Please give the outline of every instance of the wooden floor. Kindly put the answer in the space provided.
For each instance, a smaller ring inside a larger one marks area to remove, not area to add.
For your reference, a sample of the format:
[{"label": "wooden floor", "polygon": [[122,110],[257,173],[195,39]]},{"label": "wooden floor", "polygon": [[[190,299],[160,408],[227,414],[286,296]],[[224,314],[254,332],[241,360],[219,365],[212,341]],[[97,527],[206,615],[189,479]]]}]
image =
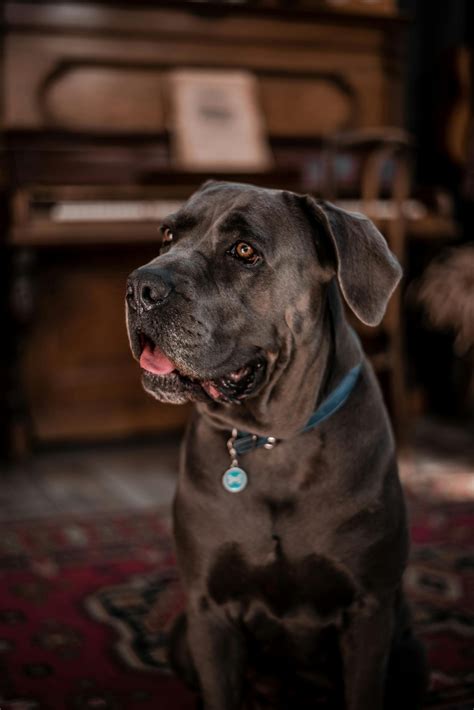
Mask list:
[{"label": "wooden floor", "polygon": [[3,470],[0,479],[0,521],[92,512],[131,510],[143,510],[171,503],[176,482],[179,453],[179,436],[167,435],[153,443],[121,445],[110,445],[69,448],[38,453],[25,462],[12,465]]},{"label": "wooden floor", "polygon": [[[122,444],[68,448],[37,453],[27,461],[10,466],[2,471],[0,477],[0,521],[53,517],[58,515],[79,514],[113,511],[143,510],[170,505],[176,483],[178,464],[180,435],[165,435],[152,443]],[[400,453],[400,475],[407,488],[426,497],[450,500],[474,500],[474,441],[465,431],[431,421],[417,423],[412,445]]]}]

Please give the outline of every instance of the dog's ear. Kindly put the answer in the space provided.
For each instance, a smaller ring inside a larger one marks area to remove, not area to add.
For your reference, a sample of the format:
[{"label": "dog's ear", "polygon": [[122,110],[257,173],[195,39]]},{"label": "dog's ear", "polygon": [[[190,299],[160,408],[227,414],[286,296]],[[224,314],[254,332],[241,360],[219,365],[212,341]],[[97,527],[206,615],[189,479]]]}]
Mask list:
[{"label": "dog's ear", "polygon": [[383,236],[369,219],[361,214],[348,212],[326,201],[317,200],[307,195],[303,197],[305,204],[305,212],[319,223],[316,228],[323,229],[324,234],[328,237],[333,254],[334,264],[340,289],[348,305],[358,318],[367,325],[374,326],[379,324],[385,312],[387,304],[401,277],[402,271],[398,262],[389,249]]},{"label": "dog's ear", "polygon": [[224,180],[220,180],[211,178],[202,183],[196,191],[196,193],[200,193],[208,190],[212,190],[214,188],[220,188],[231,185],[230,183]]},{"label": "dog's ear", "polygon": [[196,192],[200,192],[206,190],[207,188],[218,184],[219,181],[218,181],[214,179],[208,179],[202,183],[196,191]]}]

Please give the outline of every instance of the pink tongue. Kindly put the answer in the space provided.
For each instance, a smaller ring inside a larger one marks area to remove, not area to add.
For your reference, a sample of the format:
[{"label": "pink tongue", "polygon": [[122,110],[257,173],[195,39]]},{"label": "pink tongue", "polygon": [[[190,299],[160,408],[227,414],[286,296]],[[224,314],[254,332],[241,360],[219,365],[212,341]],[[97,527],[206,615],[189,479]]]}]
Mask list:
[{"label": "pink tongue", "polygon": [[220,394],[219,390],[209,381],[205,381],[201,383],[203,387],[210,397],[214,399],[219,399],[221,395]]},{"label": "pink tongue", "polygon": [[149,344],[146,344],[140,357],[140,365],[143,369],[158,375],[165,375],[169,374],[175,369],[175,365],[171,362],[157,346],[152,350]]}]

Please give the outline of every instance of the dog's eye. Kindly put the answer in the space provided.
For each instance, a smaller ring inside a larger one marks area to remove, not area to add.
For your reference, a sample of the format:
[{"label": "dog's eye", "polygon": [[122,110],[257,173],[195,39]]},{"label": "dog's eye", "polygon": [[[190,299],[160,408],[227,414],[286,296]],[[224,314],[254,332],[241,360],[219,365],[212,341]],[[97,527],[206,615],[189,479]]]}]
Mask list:
[{"label": "dog's eye", "polygon": [[260,260],[260,256],[251,245],[242,241],[235,244],[232,248],[230,253],[234,256],[249,264],[254,264]]},{"label": "dog's eye", "polygon": [[160,247],[160,252],[164,250],[169,246],[170,246],[174,239],[174,235],[171,229],[162,224],[159,228],[159,232],[161,232],[162,237]]},{"label": "dog's eye", "polygon": [[173,233],[170,228],[166,227],[165,226],[162,230],[163,237],[162,240],[163,245],[167,245],[171,243],[172,242],[174,237]]}]

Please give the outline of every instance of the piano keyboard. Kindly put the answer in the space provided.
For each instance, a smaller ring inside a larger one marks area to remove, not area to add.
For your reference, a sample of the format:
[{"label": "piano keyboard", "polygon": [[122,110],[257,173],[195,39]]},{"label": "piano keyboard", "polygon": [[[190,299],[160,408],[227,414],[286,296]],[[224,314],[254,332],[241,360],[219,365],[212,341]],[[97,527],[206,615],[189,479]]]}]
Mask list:
[{"label": "piano keyboard", "polygon": [[49,216],[52,222],[59,223],[104,222],[153,222],[160,221],[170,214],[178,210],[183,204],[183,200],[131,200],[127,201],[119,200],[102,201],[84,200],[64,200],[56,202],[51,208]]}]

